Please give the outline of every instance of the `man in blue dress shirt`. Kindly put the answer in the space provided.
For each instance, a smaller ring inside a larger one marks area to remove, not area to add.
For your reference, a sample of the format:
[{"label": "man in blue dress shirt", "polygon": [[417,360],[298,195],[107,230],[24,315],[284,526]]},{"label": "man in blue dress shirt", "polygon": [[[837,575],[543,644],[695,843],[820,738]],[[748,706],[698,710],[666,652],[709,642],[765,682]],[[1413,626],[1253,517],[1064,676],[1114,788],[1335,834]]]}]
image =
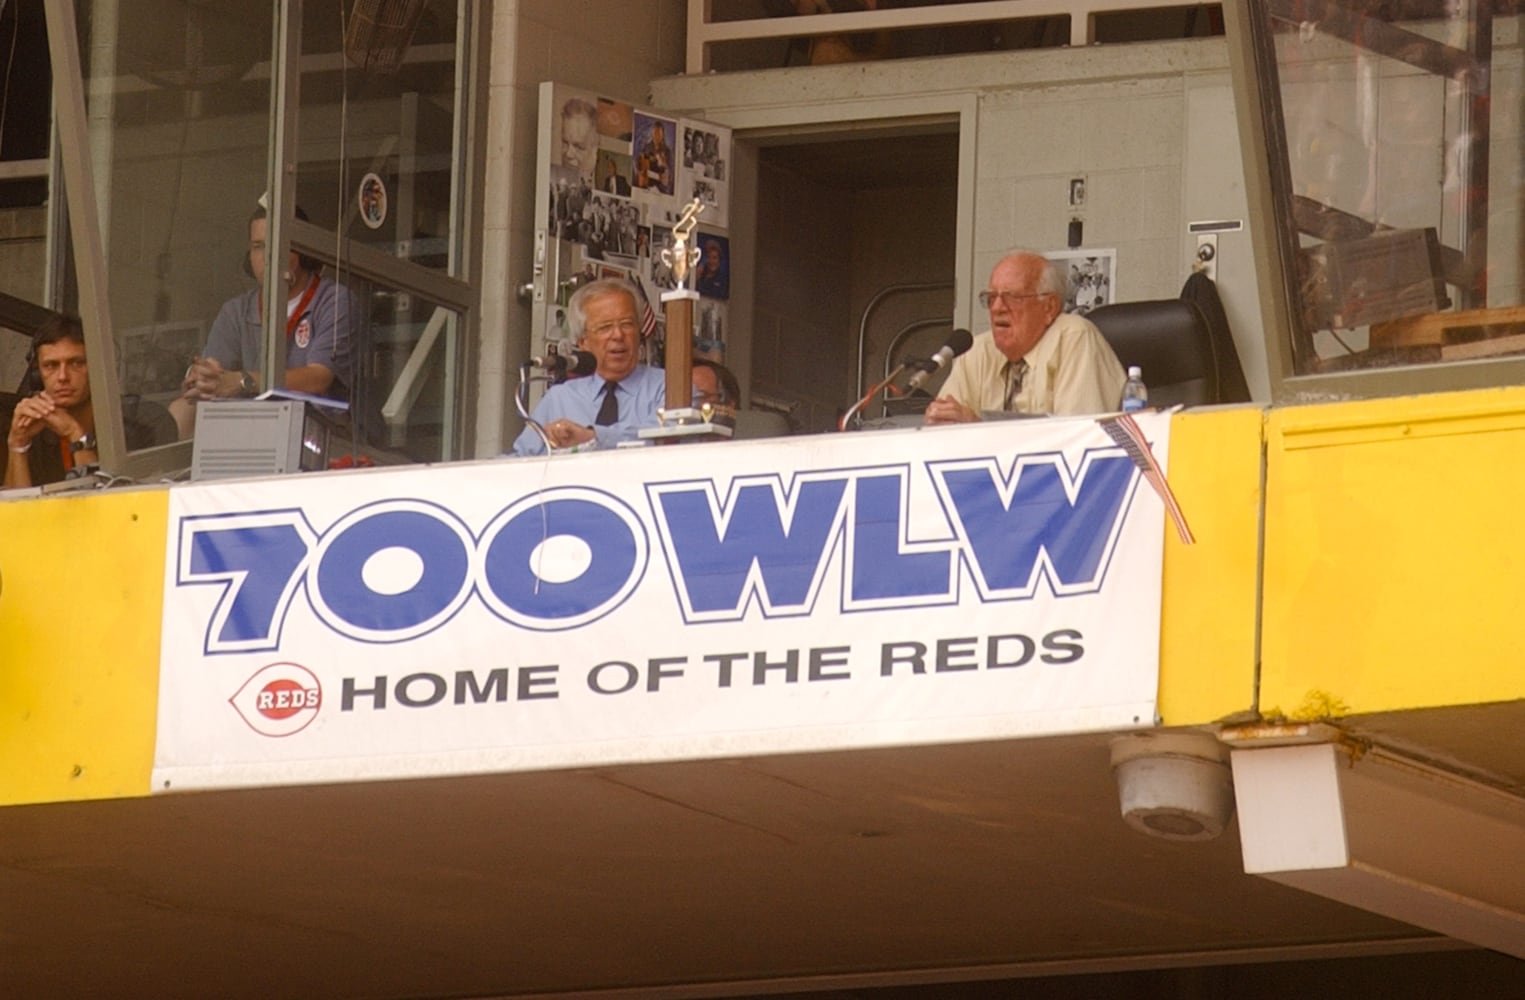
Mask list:
[{"label": "man in blue dress shirt", "polygon": [[[636,440],[638,428],[656,425],[656,410],[665,400],[665,372],[638,362],[641,334],[636,290],[623,279],[603,279],[584,285],[573,294],[567,308],[571,334],[580,348],[593,354],[598,363],[594,374],[552,386],[532,412],[532,418],[543,427],[554,448],[616,448],[621,441]],[[515,455],[544,454],[544,443],[532,427],[526,427],[513,445]]]}]

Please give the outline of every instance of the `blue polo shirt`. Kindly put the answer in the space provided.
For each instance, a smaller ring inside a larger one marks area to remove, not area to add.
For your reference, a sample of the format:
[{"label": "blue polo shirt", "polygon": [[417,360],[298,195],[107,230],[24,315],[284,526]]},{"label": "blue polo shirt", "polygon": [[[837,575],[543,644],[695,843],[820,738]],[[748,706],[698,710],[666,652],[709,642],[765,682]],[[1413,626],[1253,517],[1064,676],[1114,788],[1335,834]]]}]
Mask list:
[{"label": "blue polo shirt", "polygon": [[[656,411],[665,402],[665,373],[660,369],[640,364],[615,386],[619,417],[611,426],[594,426],[606,380],[596,375],[570,380],[550,388],[532,412],[532,418],[543,426],[559,419],[566,419],[581,425],[593,427],[599,448],[616,448],[620,442],[637,439],[639,428],[657,426]],[[533,428],[526,427],[516,440],[512,450],[516,456],[545,454],[544,443]]]}]

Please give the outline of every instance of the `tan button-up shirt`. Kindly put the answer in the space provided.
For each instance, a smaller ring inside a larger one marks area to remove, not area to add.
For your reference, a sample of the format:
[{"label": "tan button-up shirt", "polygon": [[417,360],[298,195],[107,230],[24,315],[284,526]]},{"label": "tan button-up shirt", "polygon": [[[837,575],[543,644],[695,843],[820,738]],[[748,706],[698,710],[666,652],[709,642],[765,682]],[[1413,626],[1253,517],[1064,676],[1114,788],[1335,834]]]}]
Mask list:
[{"label": "tan button-up shirt", "polygon": [[1029,366],[1008,408],[1006,403],[1015,368],[996,346],[990,330],[976,337],[970,350],[954,361],[950,373],[940,392],[978,411],[1008,411],[1031,414],[1084,415],[1118,411],[1126,373],[1098,329],[1082,316],[1061,313],[1023,359]]}]

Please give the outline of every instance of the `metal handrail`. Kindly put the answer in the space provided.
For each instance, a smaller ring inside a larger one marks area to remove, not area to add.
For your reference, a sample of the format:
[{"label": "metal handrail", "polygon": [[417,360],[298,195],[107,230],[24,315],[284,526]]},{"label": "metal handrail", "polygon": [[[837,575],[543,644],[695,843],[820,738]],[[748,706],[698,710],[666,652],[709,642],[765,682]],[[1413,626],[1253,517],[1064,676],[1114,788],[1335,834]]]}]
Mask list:
[{"label": "metal handrail", "polygon": [[867,331],[869,318],[881,302],[892,294],[955,288],[952,281],[942,282],[894,284],[883,288],[873,296],[865,306],[860,319],[858,341],[856,396],[861,397],[864,391],[866,378],[865,368],[867,359],[865,353]]},{"label": "metal handrail", "polygon": [[[891,370],[891,366],[896,350],[904,339],[918,330],[934,327],[945,326],[951,329],[954,321],[950,318],[931,318],[912,321],[901,328],[891,339],[885,350],[884,374],[887,380]],[[888,398],[881,402],[881,417],[889,416]]]}]

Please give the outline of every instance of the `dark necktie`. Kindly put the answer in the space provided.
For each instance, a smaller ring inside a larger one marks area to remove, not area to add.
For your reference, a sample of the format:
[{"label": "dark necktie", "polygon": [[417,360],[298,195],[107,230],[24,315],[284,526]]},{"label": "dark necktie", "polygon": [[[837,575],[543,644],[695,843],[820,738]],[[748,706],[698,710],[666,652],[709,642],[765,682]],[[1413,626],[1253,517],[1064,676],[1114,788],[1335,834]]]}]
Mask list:
[{"label": "dark necktie", "polygon": [[1014,363],[1008,362],[1007,388],[1002,409],[1008,412],[1012,411],[1017,398],[1022,390],[1029,367],[1028,362],[1024,358]]},{"label": "dark necktie", "polygon": [[606,381],[603,390],[603,399],[595,421],[598,426],[611,426],[617,422],[619,414],[616,393],[617,382]]}]

